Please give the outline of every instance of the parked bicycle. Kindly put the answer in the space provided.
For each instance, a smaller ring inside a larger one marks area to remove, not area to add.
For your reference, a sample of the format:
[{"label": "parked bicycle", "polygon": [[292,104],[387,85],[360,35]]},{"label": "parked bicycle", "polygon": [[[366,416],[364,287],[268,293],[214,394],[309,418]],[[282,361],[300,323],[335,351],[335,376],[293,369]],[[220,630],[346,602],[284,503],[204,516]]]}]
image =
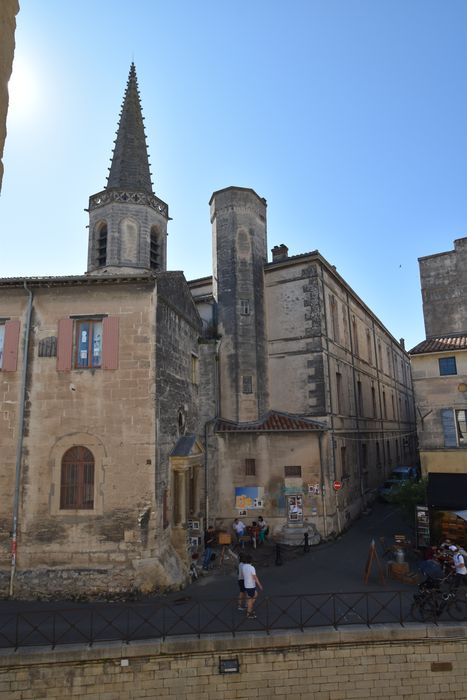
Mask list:
[{"label": "parked bicycle", "polygon": [[[465,593],[460,593],[457,589],[453,587],[453,576],[451,572],[448,576],[440,579],[436,579],[429,576],[424,581],[419,584],[418,591],[414,596],[414,598],[411,609],[411,615],[416,621],[425,622],[436,622],[444,613],[453,620],[460,621],[467,621],[467,599]],[[447,587],[443,591],[443,585]]]}]

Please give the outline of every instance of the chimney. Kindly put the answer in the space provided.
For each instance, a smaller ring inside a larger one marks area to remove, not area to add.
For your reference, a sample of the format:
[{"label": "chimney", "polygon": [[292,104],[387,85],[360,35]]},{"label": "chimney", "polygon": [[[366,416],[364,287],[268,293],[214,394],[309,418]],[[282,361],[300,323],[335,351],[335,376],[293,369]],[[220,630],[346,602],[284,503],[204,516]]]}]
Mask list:
[{"label": "chimney", "polygon": [[405,350],[405,339],[403,338],[401,338],[399,342],[400,342],[400,344],[401,348]]},{"label": "chimney", "polygon": [[275,246],[271,251],[272,253],[272,262],[276,262],[288,259],[288,247],[283,243]]}]

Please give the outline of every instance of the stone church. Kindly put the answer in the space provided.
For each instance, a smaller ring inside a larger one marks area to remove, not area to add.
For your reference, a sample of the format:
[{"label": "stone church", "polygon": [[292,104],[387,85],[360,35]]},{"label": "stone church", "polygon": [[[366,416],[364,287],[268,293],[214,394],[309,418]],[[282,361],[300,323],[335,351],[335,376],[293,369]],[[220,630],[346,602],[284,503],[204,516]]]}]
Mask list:
[{"label": "stone church", "polygon": [[135,66],[131,64],[107,186],[89,199],[88,267],[83,276],[0,279],[0,588],[2,596],[81,596],[161,590],[184,585],[191,556],[207,523],[227,530],[236,516],[249,523],[262,514],[276,537],[312,535],[326,539],[343,530],[373,498],[376,488],[393,465],[413,463],[415,458],[414,415],[409,360],[402,341],[398,342],[318,250],[290,257],[285,244],[276,245],[268,262],[266,200],[247,187],[228,187],[213,193],[210,203],[214,267],[212,276],[187,282],[181,272],[166,271],[168,205],[153,192]]}]

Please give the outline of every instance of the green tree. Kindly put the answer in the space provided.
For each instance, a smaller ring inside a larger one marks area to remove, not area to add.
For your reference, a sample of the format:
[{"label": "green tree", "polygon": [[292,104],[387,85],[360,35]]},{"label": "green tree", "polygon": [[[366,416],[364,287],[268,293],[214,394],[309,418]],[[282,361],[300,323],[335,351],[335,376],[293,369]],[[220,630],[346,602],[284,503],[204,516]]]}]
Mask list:
[{"label": "green tree", "polygon": [[415,509],[417,505],[426,505],[428,479],[425,477],[416,482],[412,481],[406,481],[401,484],[397,491],[388,499],[398,507],[399,507],[404,516],[413,524],[415,516]]}]

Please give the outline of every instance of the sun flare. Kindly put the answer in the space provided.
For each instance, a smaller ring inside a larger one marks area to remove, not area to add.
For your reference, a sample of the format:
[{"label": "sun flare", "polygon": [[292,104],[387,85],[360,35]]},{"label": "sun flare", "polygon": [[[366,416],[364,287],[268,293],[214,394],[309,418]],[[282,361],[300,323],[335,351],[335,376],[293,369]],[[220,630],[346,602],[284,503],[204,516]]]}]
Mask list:
[{"label": "sun flare", "polygon": [[29,119],[37,110],[39,103],[39,86],[40,82],[32,64],[19,56],[14,58],[12,74],[8,85],[9,95],[9,112],[10,118],[13,114],[16,118]]}]

